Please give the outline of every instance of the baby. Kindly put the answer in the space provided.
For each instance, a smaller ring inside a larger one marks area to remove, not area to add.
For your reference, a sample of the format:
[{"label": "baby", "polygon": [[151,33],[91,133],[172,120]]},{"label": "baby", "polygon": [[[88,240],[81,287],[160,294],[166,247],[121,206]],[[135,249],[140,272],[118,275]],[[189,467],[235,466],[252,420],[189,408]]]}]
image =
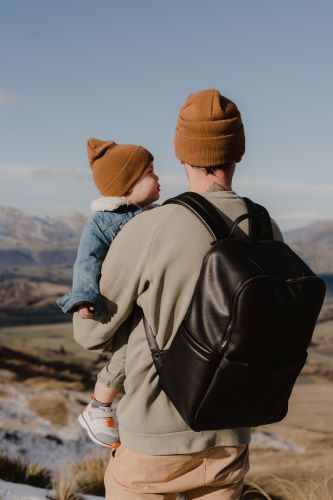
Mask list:
[{"label": "baby", "polygon": [[[94,201],[91,206],[93,214],[83,229],[74,270],[72,291],[57,301],[63,312],[72,313],[76,311],[85,320],[105,314],[107,309],[99,290],[99,285],[102,263],[113,240],[124,224],[143,211],[143,209],[158,199],[160,188],[157,176],[154,171],[152,154],[142,146],[117,144],[113,141],[107,141],[91,138],[87,142],[87,149],[90,166],[92,170],[94,182],[102,197]],[[119,441],[118,430],[115,421],[115,405],[112,404],[124,379],[121,348],[127,343],[128,334],[119,333],[115,336],[113,347],[115,352],[110,361],[99,374],[91,401],[85,408],[79,417],[79,422],[86,430],[91,440],[104,447],[115,447]]]}]

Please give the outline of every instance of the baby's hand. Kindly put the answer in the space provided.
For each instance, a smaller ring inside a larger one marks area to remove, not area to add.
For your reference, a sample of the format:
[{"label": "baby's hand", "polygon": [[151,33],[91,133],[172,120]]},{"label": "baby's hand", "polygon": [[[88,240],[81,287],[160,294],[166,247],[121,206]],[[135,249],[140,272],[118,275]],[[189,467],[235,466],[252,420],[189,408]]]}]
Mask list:
[{"label": "baby's hand", "polygon": [[85,319],[89,319],[93,318],[95,308],[93,307],[95,306],[84,305],[80,305],[82,306],[78,306],[78,312],[81,318]]}]

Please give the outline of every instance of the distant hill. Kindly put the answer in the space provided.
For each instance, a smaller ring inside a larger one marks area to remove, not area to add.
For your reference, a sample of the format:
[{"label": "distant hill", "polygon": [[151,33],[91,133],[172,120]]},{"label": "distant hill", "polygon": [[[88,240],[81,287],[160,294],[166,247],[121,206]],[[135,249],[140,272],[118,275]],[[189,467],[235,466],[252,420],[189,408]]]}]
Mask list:
[{"label": "distant hill", "polygon": [[296,229],[291,231],[285,232],[284,236],[286,241],[305,261],[315,272],[322,274],[333,274],[333,221],[328,220],[326,221],[318,221],[304,227]]},{"label": "distant hill", "polygon": [[56,299],[69,291],[72,277],[72,267],[75,260],[80,234],[87,217],[80,213],[71,213],[64,216],[48,216],[42,217],[30,215],[15,208],[0,206],[0,325],[58,322],[70,320],[70,316],[63,314],[56,304]]},{"label": "distant hill", "polygon": [[[55,265],[72,266],[75,258],[80,234],[87,217],[81,213],[72,213],[62,216],[47,216],[43,217],[33,216],[15,208],[0,206],[0,268],[19,267],[40,265],[45,266]],[[324,220],[284,233],[285,241],[293,247],[310,266],[315,271],[322,274],[333,274],[333,220]]]},{"label": "distant hill", "polygon": [[81,213],[69,213],[63,216],[46,216],[42,217],[30,215],[22,211],[12,207],[0,206],[0,237],[2,242],[7,241],[12,244],[15,242],[40,242],[53,243],[73,241],[78,239],[85,221],[87,217]]},{"label": "distant hill", "polygon": [[70,291],[69,285],[60,284],[44,281],[37,281],[29,279],[16,278],[14,279],[6,279],[0,282],[0,323],[2,326],[6,325],[38,323],[52,323],[56,322],[69,321],[71,317],[62,313],[56,302],[57,298]]},{"label": "distant hill", "polygon": [[318,221],[300,228],[297,228],[293,230],[287,231],[284,234],[286,240],[291,241],[295,241],[306,244],[312,243],[316,243],[320,242],[329,245],[333,245],[333,220],[321,220],[323,221]]},{"label": "distant hill", "polygon": [[[79,238],[87,216],[80,213],[73,213],[65,216],[43,217],[32,216],[14,208],[0,206],[0,323],[7,324],[65,321],[70,319],[70,315],[64,315],[55,303],[57,297],[69,291],[72,278],[72,267],[75,260]],[[316,272],[324,275],[328,291],[327,298],[331,304],[333,297],[333,221],[319,221],[308,226],[284,233],[285,240],[310,266]],[[322,312],[329,319],[333,313],[330,304],[327,310]]]},{"label": "distant hill", "polygon": [[0,287],[0,310],[1,312],[9,310],[20,312],[25,309],[44,309],[46,303],[50,301],[55,302],[57,298],[66,293],[71,289],[68,286],[46,282],[36,282],[26,279],[11,279],[2,282],[2,287]]},{"label": "distant hill", "polygon": [[16,266],[22,267],[27,266],[42,265],[46,266],[51,265],[73,265],[75,258],[80,234],[87,217],[83,214],[79,213],[70,213],[64,216],[48,216],[42,217],[29,215],[22,211],[15,208],[0,206],[0,267],[5,268]]}]

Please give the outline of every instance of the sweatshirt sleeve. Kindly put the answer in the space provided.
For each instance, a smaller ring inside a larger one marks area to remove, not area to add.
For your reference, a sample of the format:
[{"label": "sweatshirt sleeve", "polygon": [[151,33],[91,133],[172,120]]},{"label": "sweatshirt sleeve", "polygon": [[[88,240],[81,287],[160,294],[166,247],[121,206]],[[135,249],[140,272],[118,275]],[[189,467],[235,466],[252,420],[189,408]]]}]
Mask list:
[{"label": "sweatshirt sleeve", "polygon": [[128,321],[133,319],[131,315],[128,320],[121,326],[114,336],[112,346],[112,351],[113,351],[111,359],[98,374],[98,378],[101,384],[106,387],[116,389],[122,389],[125,378],[125,371],[126,355],[128,339],[132,324],[128,324]]},{"label": "sweatshirt sleeve", "polygon": [[83,319],[75,312],[73,319],[74,337],[77,342],[87,349],[100,351],[109,350],[113,351],[112,345],[113,337],[122,324],[127,320],[135,308],[137,300],[149,285],[149,279],[146,273],[151,243],[155,232],[151,222],[150,212],[146,212],[139,215],[125,225],[113,242],[103,263],[100,284],[100,290],[107,308],[107,317],[100,321],[96,319]]}]

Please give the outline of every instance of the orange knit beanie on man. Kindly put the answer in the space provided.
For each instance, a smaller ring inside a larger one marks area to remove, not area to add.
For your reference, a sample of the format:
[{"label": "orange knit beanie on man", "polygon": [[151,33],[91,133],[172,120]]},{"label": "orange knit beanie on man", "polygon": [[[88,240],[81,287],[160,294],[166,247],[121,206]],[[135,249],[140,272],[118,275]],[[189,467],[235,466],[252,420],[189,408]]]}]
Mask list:
[{"label": "orange knit beanie on man", "polygon": [[192,166],[205,167],[211,167],[240,161],[245,151],[245,142],[244,129],[240,113],[235,104],[221,94],[215,89],[208,89],[190,95],[180,110],[177,123],[175,137],[175,153],[178,159]]},{"label": "orange knit beanie on man", "polygon": [[89,162],[93,175],[94,182],[100,193],[104,196],[125,196],[139,178],[144,171],[154,159],[151,153],[142,146],[118,144],[111,140],[107,141],[101,140],[94,138],[87,139],[87,150]]}]

